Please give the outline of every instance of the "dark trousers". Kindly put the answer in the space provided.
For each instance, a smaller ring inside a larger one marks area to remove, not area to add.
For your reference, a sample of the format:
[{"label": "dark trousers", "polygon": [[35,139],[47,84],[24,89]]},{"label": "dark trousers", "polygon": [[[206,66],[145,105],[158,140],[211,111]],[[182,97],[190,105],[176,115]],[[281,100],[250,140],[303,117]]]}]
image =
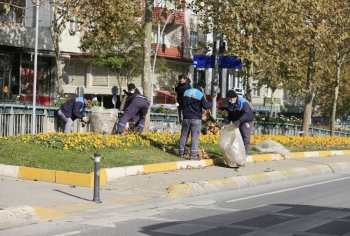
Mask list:
[{"label": "dark trousers", "polygon": [[250,145],[250,139],[251,133],[253,129],[254,122],[246,122],[242,124],[241,124],[239,128],[243,141],[245,147],[246,155],[248,155],[248,153]]},{"label": "dark trousers", "polygon": [[190,150],[191,156],[195,156],[197,154],[198,146],[198,141],[200,136],[201,124],[201,120],[199,119],[184,119],[182,123],[181,136],[180,135],[179,150],[179,154],[184,154],[186,142],[188,138],[190,131],[191,133],[191,145]]},{"label": "dark trousers", "polygon": [[117,133],[118,132],[122,133],[124,130],[128,121],[132,119],[135,123],[136,131],[137,132],[141,133],[143,131],[145,123],[145,117],[147,114],[150,104],[148,100],[147,99],[139,98],[134,98],[131,103],[124,112],[123,116],[121,118],[118,123],[117,129]]}]

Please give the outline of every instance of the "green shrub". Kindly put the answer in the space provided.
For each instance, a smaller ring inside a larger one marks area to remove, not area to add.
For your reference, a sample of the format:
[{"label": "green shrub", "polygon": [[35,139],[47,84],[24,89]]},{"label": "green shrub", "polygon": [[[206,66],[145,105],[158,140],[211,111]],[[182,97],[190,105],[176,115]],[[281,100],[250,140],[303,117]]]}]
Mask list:
[{"label": "green shrub", "polygon": [[64,103],[70,99],[67,97],[62,97],[60,98],[55,102],[54,103],[55,106],[60,106]]}]

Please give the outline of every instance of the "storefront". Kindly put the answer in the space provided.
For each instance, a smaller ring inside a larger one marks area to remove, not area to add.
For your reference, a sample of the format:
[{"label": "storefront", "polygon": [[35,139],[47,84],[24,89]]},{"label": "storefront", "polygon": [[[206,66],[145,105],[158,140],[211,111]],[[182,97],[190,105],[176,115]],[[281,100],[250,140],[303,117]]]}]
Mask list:
[{"label": "storefront", "polygon": [[5,53],[1,52],[0,53],[0,99],[4,99],[9,98],[10,94],[10,88],[9,90],[10,84],[11,64],[11,56]]},{"label": "storefront", "polygon": [[36,84],[36,103],[43,105],[50,105],[50,92],[49,65],[46,63],[42,63],[38,64],[37,74],[36,79],[36,83],[34,83],[34,65],[30,63],[26,62],[27,63],[22,63],[22,67],[20,67],[20,73],[18,83],[18,89],[20,96],[20,100],[32,101],[33,97],[34,84]]},{"label": "storefront", "polygon": [[13,101],[18,100],[29,103],[33,102],[33,96],[34,84],[36,84],[36,102],[40,105],[50,105],[50,97],[54,89],[54,84],[51,78],[54,58],[50,53],[46,57],[41,54],[38,56],[37,65],[37,72],[36,81],[34,81],[34,54],[30,52],[20,51],[15,49],[10,53],[12,54],[4,52],[0,54],[1,58],[0,59],[0,100]]}]

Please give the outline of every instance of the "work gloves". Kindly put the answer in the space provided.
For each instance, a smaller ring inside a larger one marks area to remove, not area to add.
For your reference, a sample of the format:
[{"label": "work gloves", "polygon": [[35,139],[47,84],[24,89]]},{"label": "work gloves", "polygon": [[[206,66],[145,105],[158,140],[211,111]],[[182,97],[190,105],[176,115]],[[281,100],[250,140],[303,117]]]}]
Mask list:
[{"label": "work gloves", "polygon": [[90,121],[90,117],[83,117],[81,120],[86,123],[89,123]]}]

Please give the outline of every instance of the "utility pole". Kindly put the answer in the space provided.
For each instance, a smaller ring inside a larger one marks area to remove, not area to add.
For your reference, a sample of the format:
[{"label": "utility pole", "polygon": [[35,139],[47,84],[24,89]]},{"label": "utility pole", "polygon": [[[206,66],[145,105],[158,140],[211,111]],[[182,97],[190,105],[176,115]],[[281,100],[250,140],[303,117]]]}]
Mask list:
[{"label": "utility pole", "polygon": [[38,45],[38,41],[39,13],[39,0],[36,0],[35,20],[35,44],[34,61],[34,65],[33,92],[33,97],[32,116],[32,134],[36,134],[36,95],[37,75],[37,63]]},{"label": "utility pole", "polygon": [[[150,58],[152,30],[152,18],[153,0],[146,0],[145,3],[145,29],[144,50],[144,55],[143,76],[143,83],[142,83],[144,95],[145,95],[149,98],[153,98],[153,94],[150,81],[151,73],[151,65]],[[145,131],[149,131],[150,125],[150,112],[148,112],[146,118],[145,127]],[[148,109],[151,109],[151,105],[150,108]]]},{"label": "utility pole", "polygon": [[219,71],[218,64],[219,54],[221,39],[221,18],[220,20],[221,12],[221,0],[218,0],[218,16],[217,20],[218,28],[216,32],[213,32],[214,35],[213,40],[216,43],[212,46],[216,48],[215,49],[214,58],[215,58],[213,71],[212,76],[212,93],[213,97],[212,104],[212,109],[211,113],[214,119],[216,119],[217,101],[217,95],[219,91]]}]

